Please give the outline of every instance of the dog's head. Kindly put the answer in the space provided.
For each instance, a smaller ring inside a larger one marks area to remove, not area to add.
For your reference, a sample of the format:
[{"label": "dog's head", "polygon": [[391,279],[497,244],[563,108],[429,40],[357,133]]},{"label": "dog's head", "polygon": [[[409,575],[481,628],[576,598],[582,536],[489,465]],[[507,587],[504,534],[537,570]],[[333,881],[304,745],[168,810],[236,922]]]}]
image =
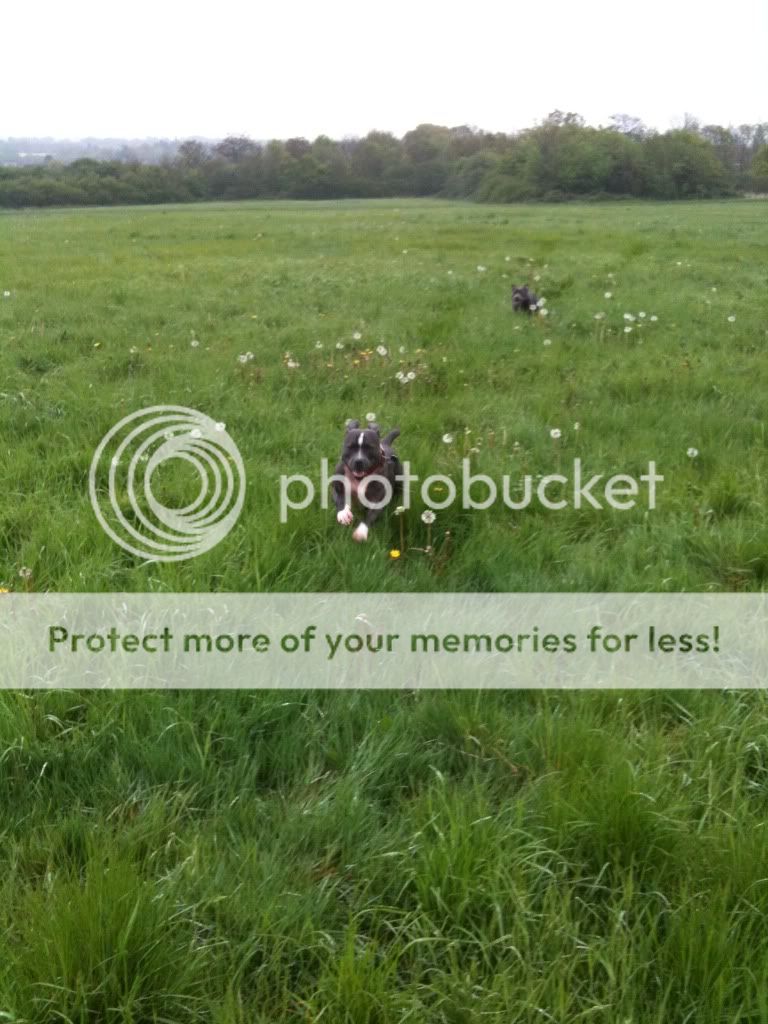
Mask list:
[{"label": "dog's head", "polygon": [[359,421],[355,420],[348,423],[344,439],[341,457],[342,463],[356,479],[361,479],[381,466],[384,459],[384,454],[378,426],[372,423],[365,428],[360,427]]},{"label": "dog's head", "polygon": [[527,285],[522,286],[515,286],[512,290],[512,302],[514,310],[518,311],[522,310],[527,312],[536,311],[538,300],[537,296],[530,291]]}]

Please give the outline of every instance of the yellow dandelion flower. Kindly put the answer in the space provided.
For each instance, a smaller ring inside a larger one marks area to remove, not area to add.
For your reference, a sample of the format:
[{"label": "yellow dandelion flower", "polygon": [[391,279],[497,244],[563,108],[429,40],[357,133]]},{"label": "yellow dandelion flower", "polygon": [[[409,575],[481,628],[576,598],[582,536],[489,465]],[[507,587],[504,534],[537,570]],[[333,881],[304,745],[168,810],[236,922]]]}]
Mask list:
[{"label": "yellow dandelion flower", "polygon": [[391,549],[389,552],[389,558],[395,560],[401,558],[401,551],[397,549]]}]

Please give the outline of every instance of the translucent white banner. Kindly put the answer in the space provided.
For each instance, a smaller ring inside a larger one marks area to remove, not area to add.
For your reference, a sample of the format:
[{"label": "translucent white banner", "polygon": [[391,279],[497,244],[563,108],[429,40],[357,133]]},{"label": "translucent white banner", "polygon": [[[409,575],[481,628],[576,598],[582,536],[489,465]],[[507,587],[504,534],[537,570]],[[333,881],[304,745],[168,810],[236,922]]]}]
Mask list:
[{"label": "translucent white banner", "polygon": [[768,677],[768,602],[765,594],[343,594],[93,594],[1,595],[0,604],[0,688],[762,688]]}]

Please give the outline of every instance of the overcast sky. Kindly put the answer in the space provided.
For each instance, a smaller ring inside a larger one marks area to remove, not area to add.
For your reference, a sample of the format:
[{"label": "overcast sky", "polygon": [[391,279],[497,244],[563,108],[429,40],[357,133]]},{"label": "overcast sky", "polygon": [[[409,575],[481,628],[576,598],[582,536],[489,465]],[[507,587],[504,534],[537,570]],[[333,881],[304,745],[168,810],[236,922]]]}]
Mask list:
[{"label": "overcast sky", "polygon": [[445,0],[363,0],[212,2],[196,5],[188,0],[138,0],[119,4],[106,0],[42,0],[5,5],[0,23],[0,136],[218,137],[242,133],[257,138],[361,135],[374,128],[401,134],[422,121],[506,131],[527,127],[557,108],[579,112],[592,124],[607,123],[612,113],[629,113],[662,130],[680,125],[687,111],[709,124],[768,121],[768,0],[650,0],[628,6],[613,0],[521,3],[478,0],[453,5]]}]

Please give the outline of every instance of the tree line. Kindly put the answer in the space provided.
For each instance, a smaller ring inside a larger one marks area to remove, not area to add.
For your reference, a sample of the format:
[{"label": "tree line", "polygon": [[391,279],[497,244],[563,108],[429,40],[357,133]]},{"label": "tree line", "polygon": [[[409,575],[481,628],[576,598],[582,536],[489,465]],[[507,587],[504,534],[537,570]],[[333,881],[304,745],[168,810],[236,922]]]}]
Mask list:
[{"label": "tree line", "polygon": [[0,167],[0,207],[136,204],[260,198],[313,199],[430,196],[492,202],[643,197],[668,200],[724,197],[768,190],[768,123],[730,127],[702,125],[688,117],[683,127],[661,133],[647,129],[637,118],[615,115],[608,127],[589,127],[578,114],[554,111],[543,123],[515,134],[490,133],[465,126],[450,128],[424,123],[400,138],[374,130],[363,138],[335,140],[323,135],[310,142],[302,137],[260,143],[246,137],[229,137],[212,146],[193,140],[181,143],[174,154],[154,164],[130,158],[102,160],[87,158],[64,162],[51,159],[37,166]]}]

